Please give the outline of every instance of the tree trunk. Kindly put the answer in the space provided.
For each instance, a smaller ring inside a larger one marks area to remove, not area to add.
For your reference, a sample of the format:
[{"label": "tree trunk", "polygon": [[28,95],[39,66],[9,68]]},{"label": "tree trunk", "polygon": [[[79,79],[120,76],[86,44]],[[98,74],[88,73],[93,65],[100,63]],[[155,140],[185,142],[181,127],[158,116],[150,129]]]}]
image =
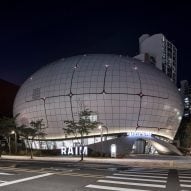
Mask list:
[{"label": "tree trunk", "polygon": [[10,134],[8,138],[8,140],[7,138],[9,152],[9,156],[11,153],[11,143]]},{"label": "tree trunk", "polygon": [[30,147],[27,137],[26,139],[26,142],[24,142],[25,146],[25,154],[28,155],[28,148],[27,147],[31,148]]},{"label": "tree trunk", "polygon": [[25,150],[25,154],[28,155],[28,151],[26,146]]},{"label": "tree trunk", "polygon": [[33,159],[33,153],[32,144],[30,144],[30,149],[31,159]]},{"label": "tree trunk", "polygon": [[33,152],[32,147],[32,143],[29,143],[29,142],[28,138],[27,141],[29,146],[30,152],[30,156],[32,160],[33,158]]},{"label": "tree trunk", "polygon": [[83,136],[81,134],[81,160],[79,161],[83,161],[84,155],[84,145]]},{"label": "tree trunk", "polygon": [[84,155],[84,145],[82,145],[81,148],[81,160],[79,161],[83,161]]},{"label": "tree trunk", "polygon": [[41,142],[38,136],[39,146],[39,156],[41,156],[41,151],[42,147]]},{"label": "tree trunk", "polygon": [[1,147],[0,150],[0,157],[1,159],[2,152]]}]

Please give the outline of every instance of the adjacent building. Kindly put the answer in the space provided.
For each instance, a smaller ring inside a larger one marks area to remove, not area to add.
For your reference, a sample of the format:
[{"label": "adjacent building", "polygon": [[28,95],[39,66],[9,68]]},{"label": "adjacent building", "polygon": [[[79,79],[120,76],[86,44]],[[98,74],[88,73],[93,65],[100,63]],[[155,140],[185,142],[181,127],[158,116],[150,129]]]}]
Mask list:
[{"label": "adjacent building", "polygon": [[191,87],[188,81],[186,80],[182,80],[180,83],[181,86],[180,89],[179,88],[181,94],[184,106],[184,114],[183,116],[187,118],[189,118],[191,114]]},{"label": "adjacent building", "polygon": [[151,36],[147,34],[143,34],[139,39],[139,54],[134,57],[142,61],[151,63],[151,64],[155,65],[155,67],[164,72],[170,79],[172,81],[176,84],[177,82],[177,50],[175,46],[168,40],[166,38],[163,34],[155,34]]},{"label": "adjacent building", "polygon": [[17,92],[19,88],[20,87],[16,85],[6,81],[2,79],[0,79],[0,92],[1,90],[0,97],[0,117],[6,116],[7,117],[12,117],[13,113],[13,103]]}]

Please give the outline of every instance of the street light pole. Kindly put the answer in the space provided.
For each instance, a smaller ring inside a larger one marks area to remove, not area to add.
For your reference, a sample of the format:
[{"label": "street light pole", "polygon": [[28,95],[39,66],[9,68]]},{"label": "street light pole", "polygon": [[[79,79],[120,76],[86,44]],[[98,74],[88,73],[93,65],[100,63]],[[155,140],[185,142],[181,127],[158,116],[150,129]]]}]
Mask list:
[{"label": "street light pole", "polygon": [[[12,130],[14,131],[11,131],[11,134],[14,134],[14,142],[15,150],[14,148],[15,152],[16,155],[17,151],[17,136],[16,131]],[[9,142],[10,146],[10,151],[11,149],[11,143],[10,142],[11,140],[9,135],[9,140],[10,138]]]},{"label": "street light pole", "polygon": [[101,131],[101,158],[103,155],[103,127],[104,126],[100,125],[99,124],[98,129],[102,130]]},{"label": "street light pole", "polygon": [[10,141],[11,141],[10,135],[9,134],[8,141],[9,152],[9,156],[11,153],[11,145]]},{"label": "street light pole", "polygon": [[101,156],[103,156],[103,128],[105,128],[107,132],[105,139],[105,142],[107,140],[108,130],[107,126],[104,126],[100,125],[99,124],[98,129],[100,129],[101,137]]},{"label": "street light pole", "polygon": [[103,128],[101,126],[101,158],[103,155]]},{"label": "street light pole", "polygon": [[17,152],[17,136],[16,132],[14,133],[15,137],[15,155]]},{"label": "street light pole", "polygon": [[107,141],[108,131],[108,130],[107,126],[102,126],[106,129],[107,133],[105,137],[105,141]]}]

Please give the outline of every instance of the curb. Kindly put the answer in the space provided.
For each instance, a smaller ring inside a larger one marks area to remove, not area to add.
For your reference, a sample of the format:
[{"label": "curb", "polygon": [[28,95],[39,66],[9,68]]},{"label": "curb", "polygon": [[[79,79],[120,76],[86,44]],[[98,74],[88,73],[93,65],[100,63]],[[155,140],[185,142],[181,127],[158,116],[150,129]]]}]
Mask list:
[{"label": "curb", "polygon": [[130,158],[132,159],[127,159],[105,158],[91,158],[85,157],[83,161],[81,163],[79,157],[35,157],[32,159],[30,159],[30,156],[18,156],[2,155],[1,159],[6,160],[14,160],[43,161],[65,162],[76,163],[78,162],[82,164],[88,163],[93,165],[94,164],[108,164],[113,165],[128,166],[137,167],[156,168],[160,168],[179,169],[191,169],[191,158],[187,158],[180,160],[174,160],[152,159],[136,159]]}]

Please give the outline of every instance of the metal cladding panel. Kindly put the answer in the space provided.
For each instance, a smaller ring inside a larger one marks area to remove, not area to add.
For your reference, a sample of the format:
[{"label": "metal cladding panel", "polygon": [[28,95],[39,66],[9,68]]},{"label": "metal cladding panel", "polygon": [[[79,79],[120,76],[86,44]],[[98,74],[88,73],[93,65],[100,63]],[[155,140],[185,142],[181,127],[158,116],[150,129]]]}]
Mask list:
[{"label": "metal cladding panel", "polygon": [[[44,123],[48,126],[47,131],[47,139],[64,138],[64,133],[62,129],[65,125],[63,120],[68,120],[77,119],[79,113],[84,107],[88,108],[94,112],[100,122],[104,123],[108,128],[108,133],[125,133],[129,131],[147,131],[173,139],[180,123],[183,110],[181,99],[177,90],[173,83],[160,71],[153,66],[130,58],[117,55],[112,55],[96,54],[94,55],[81,55],[65,59],[62,59],[43,67],[31,76],[26,81],[21,87],[15,99],[14,106],[14,115],[20,113],[17,123],[28,123],[33,120],[42,119]],[[100,133],[97,129],[90,134],[95,135]]]}]

